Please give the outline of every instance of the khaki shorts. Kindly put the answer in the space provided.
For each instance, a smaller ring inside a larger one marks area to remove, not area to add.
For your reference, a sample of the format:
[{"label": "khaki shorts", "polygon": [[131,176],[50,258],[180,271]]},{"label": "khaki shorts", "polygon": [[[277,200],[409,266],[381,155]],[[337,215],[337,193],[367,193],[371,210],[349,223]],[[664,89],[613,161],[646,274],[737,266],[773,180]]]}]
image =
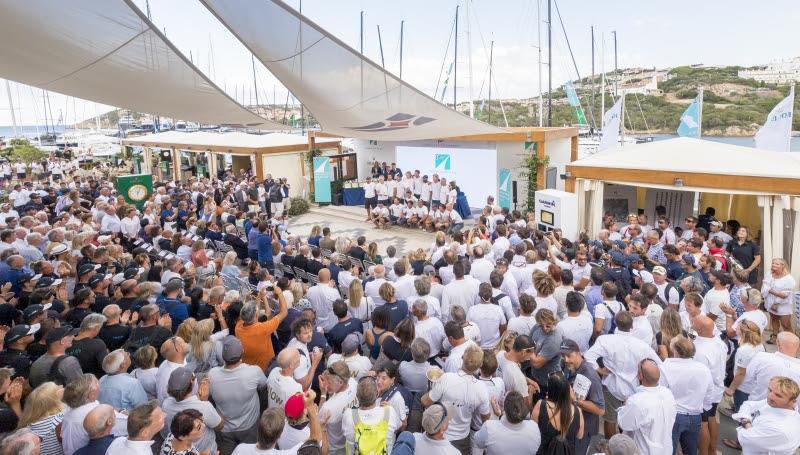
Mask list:
[{"label": "khaki shorts", "polygon": [[604,421],[616,423],[617,421],[617,412],[620,407],[624,405],[624,401],[620,400],[610,393],[606,386],[603,386],[603,392],[605,403],[605,409],[603,419]]}]

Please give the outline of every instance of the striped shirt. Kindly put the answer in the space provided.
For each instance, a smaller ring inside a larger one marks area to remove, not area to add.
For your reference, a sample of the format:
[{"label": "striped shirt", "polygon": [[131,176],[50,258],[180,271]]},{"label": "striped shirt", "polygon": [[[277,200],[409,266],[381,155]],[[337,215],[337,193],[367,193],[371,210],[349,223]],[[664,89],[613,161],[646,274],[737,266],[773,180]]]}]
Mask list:
[{"label": "striped shirt", "polygon": [[63,418],[63,411],[49,417],[29,425],[29,429],[41,438],[41,449],[40,453],[43,455],[63,455],[64,453],[61,445],[57,438],[55,429],[61,422]]}]

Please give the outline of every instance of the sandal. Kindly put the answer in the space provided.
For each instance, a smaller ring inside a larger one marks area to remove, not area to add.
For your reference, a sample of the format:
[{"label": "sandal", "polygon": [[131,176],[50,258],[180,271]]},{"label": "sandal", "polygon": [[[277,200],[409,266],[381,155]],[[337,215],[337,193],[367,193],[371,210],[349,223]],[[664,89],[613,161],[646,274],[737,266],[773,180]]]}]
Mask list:
[{"label": "sandal", "polygon": [[722,439],[722,443],[727,447],[732,449],[741,451],[742,449],[741,445],[739,444],[737,440],[731,439]]}]

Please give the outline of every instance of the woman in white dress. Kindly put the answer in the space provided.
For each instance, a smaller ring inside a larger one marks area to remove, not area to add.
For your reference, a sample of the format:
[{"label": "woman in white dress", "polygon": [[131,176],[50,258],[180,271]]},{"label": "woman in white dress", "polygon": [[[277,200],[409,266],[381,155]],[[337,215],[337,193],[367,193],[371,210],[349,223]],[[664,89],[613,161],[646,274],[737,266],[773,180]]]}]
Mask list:
[{"label": "woman in white dress", "polygon": [[768,343],[774,344],[777,334],[781,331],[791,331],[791,319],[793,311],[792,298],[792,292],[795,287],[795,280],[790,274],[788,263],[783,258],[774,258],[771,263],[770,272],[765,274],[761,291],[764,298],[764,305],[770,316],[771,337]]}]

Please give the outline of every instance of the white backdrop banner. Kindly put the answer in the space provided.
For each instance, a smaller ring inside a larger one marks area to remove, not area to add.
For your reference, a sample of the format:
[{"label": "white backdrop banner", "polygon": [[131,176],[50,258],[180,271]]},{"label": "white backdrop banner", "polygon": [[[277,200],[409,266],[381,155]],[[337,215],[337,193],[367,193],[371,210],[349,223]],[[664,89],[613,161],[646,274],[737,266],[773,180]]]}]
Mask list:
[{"label": "white backdrop banner", "polygon": [[454,179],[461,190],[465,194],[471,207],[484,207],[487,196],[491,195],[497,199],[497,153],[496,149],[472,149],[429,147],[419,147],[397,146],[396,151],[396,163],[404,171],[411,171],[420,170],[422,175],[428,175],[430,181],[434,173],[450,182]]}]

